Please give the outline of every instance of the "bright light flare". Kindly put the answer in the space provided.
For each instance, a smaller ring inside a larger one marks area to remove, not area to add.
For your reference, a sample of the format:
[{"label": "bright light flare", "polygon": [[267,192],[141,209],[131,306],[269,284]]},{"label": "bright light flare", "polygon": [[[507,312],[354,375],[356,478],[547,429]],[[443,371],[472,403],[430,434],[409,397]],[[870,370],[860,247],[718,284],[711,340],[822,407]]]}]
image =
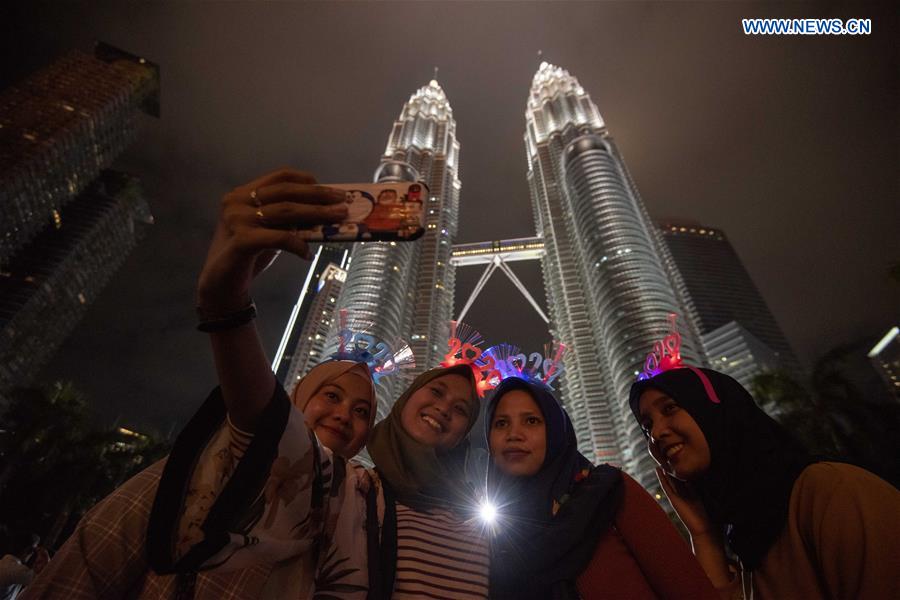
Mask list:
[{"label": "bright light flare", "polygon": [[489,525],[494,523],[496,519],[497,515],[497,509],[495,505],[488,501],[484,501],[481,505],[479,511],[480,517],[484,523]]}]

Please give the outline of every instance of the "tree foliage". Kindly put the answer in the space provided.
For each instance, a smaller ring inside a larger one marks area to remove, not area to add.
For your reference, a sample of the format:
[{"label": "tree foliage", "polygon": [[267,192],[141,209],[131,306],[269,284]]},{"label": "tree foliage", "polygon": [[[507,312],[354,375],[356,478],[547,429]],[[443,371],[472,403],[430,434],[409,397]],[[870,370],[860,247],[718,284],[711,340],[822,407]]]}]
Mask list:
[{"label": "tree foliage", "polygon": [[86,398],[70,384],[57,383],[50,389],[18,388],[9,395],[9,404],[3,418],[0,439],[0,511],[8,527],[31,531],[42,536],[48,546],[53,546],[61,534],[73,526],[84,512],[132,475],[167,453],[168,445],[153,436],[125,434],[118,430],[98,428],[93,425],[93,417]]},{"label": "tree foliage", "polygon": [[900,484],[900,405],[867,397],[865,393],[846,376],[845,364],[852,350],[849,346],[834,349],[816,361],[809,381],[800,382],[787,372],[779,371],[765,373],[754,378],[751,391],[758,404],[791,431],[815,454],[849,461],[872,471],[896,485]]}]

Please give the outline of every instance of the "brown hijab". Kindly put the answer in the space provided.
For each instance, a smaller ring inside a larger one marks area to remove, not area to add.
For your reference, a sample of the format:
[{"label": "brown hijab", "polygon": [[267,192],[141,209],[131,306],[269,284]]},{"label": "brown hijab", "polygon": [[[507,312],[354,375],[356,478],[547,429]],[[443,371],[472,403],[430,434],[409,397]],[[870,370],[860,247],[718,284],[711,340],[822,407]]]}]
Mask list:
[{"label": "brown hijab", "polygon": [[401,426],[401,414],[411,395],[433,380],[445,375],[458,374],[466,378],[471,384],[469,420],[466,436],[478,418],[479,408],[474,375],[469,365],[457,365],[452,367],[433,369],[419,375],[394,404],[389,415],[375,426],[370,437],[367,448],[381,476],[392,488],[399,502],[418,510],[436,506],[450,506],[466,492],[465,466],[469,445],[467,436],[452,450],[441,450],[421,444],[412,438]]}]

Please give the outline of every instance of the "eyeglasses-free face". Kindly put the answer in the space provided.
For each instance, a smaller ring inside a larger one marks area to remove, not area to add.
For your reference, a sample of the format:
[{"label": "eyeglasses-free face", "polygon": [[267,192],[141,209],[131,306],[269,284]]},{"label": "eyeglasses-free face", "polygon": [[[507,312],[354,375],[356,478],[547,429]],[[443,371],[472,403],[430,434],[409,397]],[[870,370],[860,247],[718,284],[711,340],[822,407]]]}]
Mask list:
[{"label": "eyeglasses-free face", "polygon": [[359,375],[348,372],[321,386],[310,399],[303,412],[306,421],[323,445],[332,450],[335,454],[349,459],[356,455],[366,442],[370,431],[371,401],[371,384]]},{"label": "eyeglasses-free face", "polygon": [[402,410],[400,419],[403,429],[416,441],[427,446],[447,450],[456,447],[466,434],[471,421],[478,416],[471,414],[472,385],[464,376],[452,373],[433,379],[411,394]]},{"label": "eyeglasses-free face", "polygon": [[537,474],[543,465],[546,455],[547,441],[545,420],[537,403],[527,391],[520,389],[513,389],[503,395],[499,401],[492,417],[489,440],[492,459],[497,468],[507,475],[525,477]]},{"label": "eyeglasses-free face", "polygon": [[673,399],[660,390],[649,388],[641,396],[639,402],[639,414],[641,427],[647,437],[649,452],[656,462],[668,473],[683,481],[690,481],[702,475],[709,469],[711,462],[711,453],[706,437],[693,417]]}]

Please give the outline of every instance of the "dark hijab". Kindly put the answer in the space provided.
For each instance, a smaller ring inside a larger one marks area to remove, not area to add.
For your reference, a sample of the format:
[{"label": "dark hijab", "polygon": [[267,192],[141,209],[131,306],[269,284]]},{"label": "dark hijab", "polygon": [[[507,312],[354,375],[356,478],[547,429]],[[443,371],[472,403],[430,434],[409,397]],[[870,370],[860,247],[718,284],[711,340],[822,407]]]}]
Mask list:
[{"label": "dark hijab", "polygon": [[490,574],[491,598],[543,599],[564,597],[592,558],[599,537],[609,529],[621,502],[621,472],[607,465],[594,466],[579,452],[571,421],[554,396],[544,386],[513,377],[504,380],[496,390],[487,409],[486,427],[488,443],[495,412],[503,395],[512,390],[525,390],[535,400],[544,418],[547,441],[545,459],[539,472],[532,477],[514,477],[505,475],[491,463],[488,469],[488,495],[498,505],[499,519],[496,536],[493,542]]},{"label": "dark hijab", "polygon": [[735,379],[715,371],[690,367],[671,370],[632,384],[629,401],[634,417],[640,421],[639,400],[644,391],[654,388],[664,392],[692,416],[705,436],[710,449],[711,461],[709,470],[690,485],[699,495],[710,517],[724,528],[729,545],[747,568],[754,569],[785,527],[793,484],[802,470],[814,461],[792,435],[757,406],[749,393]]},{"label": "dark hijab", "polygon": [[[450,506],[466,491],[465,466],[469,448],[468,434],[477,419],[479,407],[472,368],[466,364],[451,367],[433,369],[419,375],[394,404],[388,416],[374,427],[367,448],[380,476],[390,485],[398,501],[417,510],[424,510],[436,506]],[[465,436],[457,446],[450,450],[442,450],[426,446],[413,439],[402,427],[401,414],[411,395],[435,379],[450,374],[462,375],[471,385],[469,401],[469,421]]]}]

